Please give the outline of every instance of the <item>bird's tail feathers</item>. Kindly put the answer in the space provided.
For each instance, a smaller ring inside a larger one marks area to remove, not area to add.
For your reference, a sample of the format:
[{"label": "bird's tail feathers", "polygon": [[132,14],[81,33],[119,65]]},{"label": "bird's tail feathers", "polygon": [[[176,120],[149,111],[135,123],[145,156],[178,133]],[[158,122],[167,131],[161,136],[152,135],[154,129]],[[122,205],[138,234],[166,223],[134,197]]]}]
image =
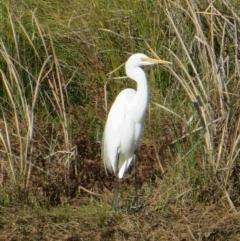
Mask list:
[{"label": "bird's tail feathers", "polygon": [[120,169],[118,173],[118,177],[121,179],[124,175],[127,170],[128,170],[129,166],[131,163],[133,159],[133,157],[130,158],[126,160],[125,160]]}]

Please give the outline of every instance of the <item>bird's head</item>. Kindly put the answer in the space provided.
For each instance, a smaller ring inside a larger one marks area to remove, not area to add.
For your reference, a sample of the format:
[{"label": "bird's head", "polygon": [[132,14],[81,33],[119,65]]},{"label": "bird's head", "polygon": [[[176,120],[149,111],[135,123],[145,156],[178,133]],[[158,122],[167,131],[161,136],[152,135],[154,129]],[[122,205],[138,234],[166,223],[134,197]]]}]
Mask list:
[{"label": "bird's head", "polygon": [[140,53],[136,53],[129,57],[129,58],[126,63],[126,67],[128,66],[135,67],[146,66],[156,64],[171,64],[171,62],[165,61],[165,60],[149,58],[147,55]]}]

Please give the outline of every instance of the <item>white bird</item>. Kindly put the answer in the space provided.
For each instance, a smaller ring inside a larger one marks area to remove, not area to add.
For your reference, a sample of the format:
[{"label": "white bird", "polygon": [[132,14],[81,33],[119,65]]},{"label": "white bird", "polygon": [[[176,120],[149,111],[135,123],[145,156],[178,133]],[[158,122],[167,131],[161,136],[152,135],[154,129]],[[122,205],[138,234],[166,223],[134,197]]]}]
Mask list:
[{"label": "white bird", "polygon": [[[138,53],[131,56],[127,61],[125,67],[126,75],[137,83],[137,90],[128,88],[120,92],[110,110],[104,130],[102,148],[102,156],[104,160],[105,169],[107,169],[114,172],[116,176],[116,208],[118,208],[118,178],[122,178],[133,160],[134,160],[134,167],[136,167],[135,162],[135,152],[138,146],[144,127],[144,121],[148,103],[148,85],[145,73],[140,66],[146,66],[156,64],[170,64],[170,62],[158,59],[153,59],[141,53]],[[135,203],[138,210],[137,191],[137,187],[136,191]],[[136,169],[135,171],[135,184],[136,186]]]}]

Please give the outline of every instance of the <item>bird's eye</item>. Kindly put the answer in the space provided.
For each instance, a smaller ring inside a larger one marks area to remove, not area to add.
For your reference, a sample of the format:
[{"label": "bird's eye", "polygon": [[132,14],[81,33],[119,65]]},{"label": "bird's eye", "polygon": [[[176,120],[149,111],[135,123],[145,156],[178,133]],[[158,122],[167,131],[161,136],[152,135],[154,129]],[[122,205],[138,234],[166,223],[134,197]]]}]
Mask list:
[{"label": "bird's eye", "polygon": [[147,60],[148,59],[144,57],[142,58],[141,59],[142,62],[146,62]]}]

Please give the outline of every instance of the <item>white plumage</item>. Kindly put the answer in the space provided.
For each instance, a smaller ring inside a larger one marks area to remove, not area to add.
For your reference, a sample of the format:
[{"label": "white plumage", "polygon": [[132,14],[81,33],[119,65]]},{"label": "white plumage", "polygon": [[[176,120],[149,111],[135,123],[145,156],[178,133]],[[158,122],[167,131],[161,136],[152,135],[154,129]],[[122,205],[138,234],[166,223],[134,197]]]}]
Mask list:
[{"label": "white plumage", "polygon": [[104,131],[102,147],[102,156],[104,160],[105,168],[113,172],[120,178],[122,178],[127,170],[134,156],[142,134],[144,126],[144,121],[148,103],[148,85],[145,73],[140,67],[141,66],[151,65],[159,63],[160,64],[169,64],[170,62],[158,59],[152,59],[144,54],[138,53],[131,56],[126,63],[125,67],[127,76],[137,82],[137,90],[128,88],[120,92],[112,106],[108,115],[108,116]]}]

